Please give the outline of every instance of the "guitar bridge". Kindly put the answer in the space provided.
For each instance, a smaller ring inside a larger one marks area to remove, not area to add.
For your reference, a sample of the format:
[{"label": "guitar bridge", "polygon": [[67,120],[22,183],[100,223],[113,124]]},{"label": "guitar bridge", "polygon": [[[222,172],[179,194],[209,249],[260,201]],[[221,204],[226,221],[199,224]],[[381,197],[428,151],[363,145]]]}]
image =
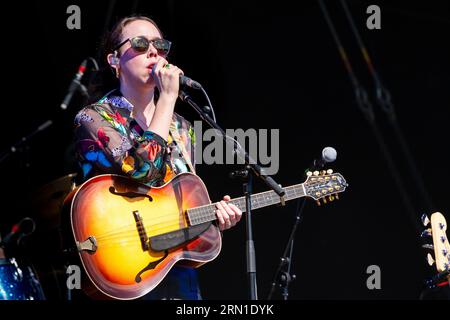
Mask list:
[{"label": "guitar bridge", "polygon": [[136,210],[132,212],[136,223],[136,227],[138,232],[141,243],[142,250],[145,251],[149,250],[149,245],[148,240],[149,240],[145,229],[142,217],[140,215],[138,210]]}]

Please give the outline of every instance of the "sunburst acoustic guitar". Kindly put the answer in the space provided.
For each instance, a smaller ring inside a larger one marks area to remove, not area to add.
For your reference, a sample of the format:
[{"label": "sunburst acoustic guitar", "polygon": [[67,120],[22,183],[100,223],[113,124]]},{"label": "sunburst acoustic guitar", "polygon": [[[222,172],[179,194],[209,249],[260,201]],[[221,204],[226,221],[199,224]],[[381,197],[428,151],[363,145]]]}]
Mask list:
[{"label": "sunburst acoustic guitar", "polygon": [[[216,258],[221,250],[221,235],[216,224],[215,204],[211,202],[205,185],[199,177],[189,172],[178,175],[161,187],[151,187],[118,175],[102,175],[91,178],[81,185],[74,193],[71,201],[70,216],[72,233],[81,262],[90,280],[100,292],[110,298],[127,300],[141,297],[155,288],[164,278],[175,263],[182,263],[197,267]],[[309,174],[305,182],[284,188],[285,192],[284,200],[272,191],[251,195],[251,208],[256,209],[302,197],[308,197],[320,202],[337,198],[339,193],[345,191],[347,184],[342,175],[330,170]],[[245,197],[229,200],[245,212]]]}]

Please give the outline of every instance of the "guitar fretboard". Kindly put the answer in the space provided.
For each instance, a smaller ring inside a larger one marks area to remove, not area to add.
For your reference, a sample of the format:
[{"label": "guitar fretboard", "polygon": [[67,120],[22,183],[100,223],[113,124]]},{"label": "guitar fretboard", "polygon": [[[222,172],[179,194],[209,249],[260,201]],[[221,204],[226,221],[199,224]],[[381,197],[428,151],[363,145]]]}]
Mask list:
[{"label": "guitar fretboard", "polygon": [[[196,225],[217,219],[216,214],[216,203],[212,203],[204,206],[193,208],[187,210],[187,215],[191,225]],[[268,191],[260,193],[251,196],[251,209],[257,209],[268,206],[277,204],[281,202],[280,197],[273,191]],[[287,201],[305,196],[305,189],[303,183],[301,184],[295,185],[284,188],[285,194],[284,199]],[[242,212],[246,212],[246,204],[245,197],[240,197],[231,200],[228,202],[237,206]]]}]

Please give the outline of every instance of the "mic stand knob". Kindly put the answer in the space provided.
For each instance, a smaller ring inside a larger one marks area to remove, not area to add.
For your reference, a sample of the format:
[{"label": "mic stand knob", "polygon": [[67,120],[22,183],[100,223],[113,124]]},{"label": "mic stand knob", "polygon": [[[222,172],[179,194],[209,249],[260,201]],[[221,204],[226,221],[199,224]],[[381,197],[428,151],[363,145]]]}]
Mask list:
[{"label": "mic stand knob", "polygon": [[282,257],[281,260],[281,264],[283,269],[287,269],[280,272],[278,279],[278,286],[283,289],[282,290],[282,295],[284,300],[287,300],[288,298],[289,293],[288,288],[291,282],[295,280],[296,279],[296,275],[291,274],[286,270],[290,270],[290,259],[287,257]]},{"label": "mic stand knob", "polygon": [[296,279],[296,275],[291,275],[289,272],[285,271],[280,274],[279,285],[282,288],[289,286],[290,282],[294,281]]},{"label": "mic stand knob", "polygon": [[244,179],[244,180],[247,179],[249,173],[249,169],[248,168],[244,168],[246,169],[240,170],[231,171],[229,175],[230,178],[235,179],[237,178]]}]

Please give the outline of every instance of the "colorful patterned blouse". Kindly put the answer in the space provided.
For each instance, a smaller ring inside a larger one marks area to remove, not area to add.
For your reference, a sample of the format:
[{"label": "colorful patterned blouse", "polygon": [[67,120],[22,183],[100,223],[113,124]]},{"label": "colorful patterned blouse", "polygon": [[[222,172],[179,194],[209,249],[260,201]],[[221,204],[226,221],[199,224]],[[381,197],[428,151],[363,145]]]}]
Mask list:
[{"label": "colorful patterned blouse", "polygon": [[[79,183],[99,174],[112,173],[125,175],[151,186],[158,186],[163,184],[179,173],[190,171],[188,163],[183,154],[182,148],[177,141],[185,147],[185,154],[191,162],[195,170],[195,137],[194,130],[190,123],[174,112],[171,130],[178,132],[178,137],[170,134],[167,142],[160,136],[150,131],[144,131],[131,116],[132,104],[128,101],[116,90],[103,98],[97,103],[88,106],[81,110],[75,118],[75,145],[77,158],[81,167],[82,175]],[[201,298],[198,282],[197,270],[175,265],[156,289],[141,299],[180,299],[197,300]]]},{"label": "colorful patterned blouse", "polygon": [[[116,90],[104,97],[98,102],[82,109],[75,117],[75,145],[77,158],[81,167],[83,181],[98,174],[112,173],[125,175],[151,186],[158,186],[163,184],[179,173],[190,171],[188,163],[183,154],[182,147],[177,144],[178,139],[170,134],[167,141],[157,134],[150,131],[144,131],[131,116],[133,105]],[[171,128],[179,133],[179,137],[186,150],[185,154],[195,169],[195,137],[194,130],[190,123],[174,112]]]}]

